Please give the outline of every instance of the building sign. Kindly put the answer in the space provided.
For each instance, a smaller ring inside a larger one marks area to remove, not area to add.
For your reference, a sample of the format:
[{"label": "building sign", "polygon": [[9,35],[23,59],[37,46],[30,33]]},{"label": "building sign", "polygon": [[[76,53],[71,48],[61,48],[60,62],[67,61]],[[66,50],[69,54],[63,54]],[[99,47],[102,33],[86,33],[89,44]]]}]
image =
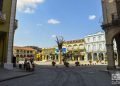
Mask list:
[{"label": "building sign", "polygon": [[[66,53],[66,48],[62,48],[62,53]],[[55,50],[55,53],[58,53],[59,51],[59,49],[57,47]]]}]

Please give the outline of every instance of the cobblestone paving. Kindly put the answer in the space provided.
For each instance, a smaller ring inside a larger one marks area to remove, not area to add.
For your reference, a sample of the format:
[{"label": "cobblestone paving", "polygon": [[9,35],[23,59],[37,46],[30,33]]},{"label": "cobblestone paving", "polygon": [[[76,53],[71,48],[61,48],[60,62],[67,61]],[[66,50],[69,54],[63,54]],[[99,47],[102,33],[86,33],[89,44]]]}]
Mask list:
[{"label": "cobblestone paving", "polygon": [[103,72],[98,69],[100,68],[90,67],[72,67],[68,68],[62,67],[58,68],[60,67],[54,68],[56,67],[44,68],[40,68],[38,67],[33,75],[28,76],[20,78],[10,80],[6,81],[0,83],[0,86],[112,86],[111,84],[111,80],[110,76],[107,72]]}]

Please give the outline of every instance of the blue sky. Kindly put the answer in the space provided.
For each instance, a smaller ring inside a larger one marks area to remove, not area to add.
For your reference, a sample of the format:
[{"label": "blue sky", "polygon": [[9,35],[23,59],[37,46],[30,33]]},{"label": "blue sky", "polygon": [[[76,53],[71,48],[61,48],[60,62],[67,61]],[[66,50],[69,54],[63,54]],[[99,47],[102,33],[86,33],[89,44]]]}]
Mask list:
[{"label": "blue sky", "polygon": [[14,41],[14,45],[20,46],[24,46],[29,45],[43,47],[48,47],[56,45],[55,38],[54,36],[57,35],[57,36],[61,35],[63,36],[65,40],[70,40],[83,38],[85,36],[89,34],[97,32],[102,30],[100,26],[101,24],[102,17],[101,4],[101,0],[18,0],[17,7],[17,13],[16,17],[19,21],[19,25],[16,31]]}]

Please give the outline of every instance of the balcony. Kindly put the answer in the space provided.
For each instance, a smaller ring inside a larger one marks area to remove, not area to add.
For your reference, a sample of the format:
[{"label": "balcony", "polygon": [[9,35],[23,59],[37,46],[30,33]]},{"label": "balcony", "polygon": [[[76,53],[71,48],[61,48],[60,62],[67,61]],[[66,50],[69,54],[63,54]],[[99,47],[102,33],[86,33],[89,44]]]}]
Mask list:
[{"label": "balcony", "polygon": [[119,26],[120,28],[120,17],[117,13],[113,13],[112,15],[111,13],[111,19],[112,17],[111,22],[111,23],[104,24],[104,23],[101,25],[103,29],[108,28],[106,27]]},{"label": "balcony", "polygon": [[120,27],[120,17],[117,13],[113,13],[112,16],[112,25],[117,26],[119,25]]},{"label": "balcony", "polygon": [[1,24],[5,23],[6,19],[6,15],[1,12],[0,13],[0,24]]},{"label": "balcony", "polygon": [[14,24],[14,29],[15,31],[18,27],[18,20],[15,19]]}]

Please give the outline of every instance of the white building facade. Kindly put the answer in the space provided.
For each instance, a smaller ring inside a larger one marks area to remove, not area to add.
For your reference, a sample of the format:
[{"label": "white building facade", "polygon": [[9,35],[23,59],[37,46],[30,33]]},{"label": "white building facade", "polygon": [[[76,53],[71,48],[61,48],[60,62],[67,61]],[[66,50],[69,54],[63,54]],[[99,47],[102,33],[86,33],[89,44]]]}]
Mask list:
[{"label": "white building facade", "polygon": [[[103,61],[107,60],[106,55],[106,48],[105,33],[103,32],[96,32],[98,33],[88,35],[84,38],[85,42],[86,56],[87,59],[85,60],[87,60],[90,61],[88,60],[97,61],[95,60]],[[116,45],[115,40],[113,44],[114,44],[114,51],[116,52]],[[114,54],[117,55],[116,53]]]}]

